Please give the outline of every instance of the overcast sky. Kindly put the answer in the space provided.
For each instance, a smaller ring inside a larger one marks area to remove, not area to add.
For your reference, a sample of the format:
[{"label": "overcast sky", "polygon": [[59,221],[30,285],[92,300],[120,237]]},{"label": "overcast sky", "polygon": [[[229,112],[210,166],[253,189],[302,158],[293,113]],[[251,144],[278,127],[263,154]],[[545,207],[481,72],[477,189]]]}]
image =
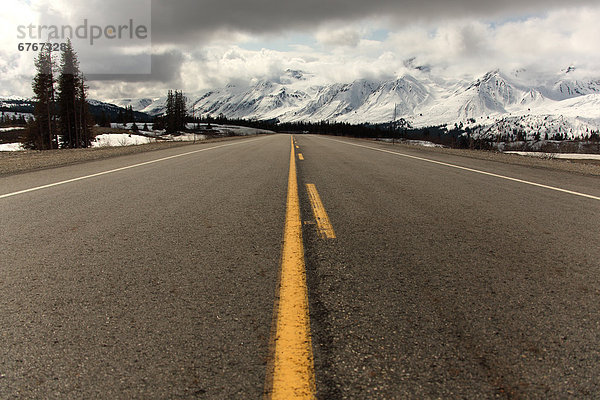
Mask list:
[{"label": "overcast sky", "polygon": [[600,78],[600,10],[599,1],[575,0],[568,1],[540,0],[370,0],[306,0],[300,1],[260,0],[4,0],[0,24],[0,95],[30,96],[35,52],[18,51],[18,44],[40,40],[18,37],[18,26],[82,25],[84,20],[103,29],[132,23],[132,27],[143,25],[149,29],[144,38],[99,38],[90,46],[89,38],[74,41],[83,72],[88,76],[92,98],[107,99],[164,95],[167,89],[181,89],[190,94],[232,83],[247,84],[262,79],[276,79],[287,69],[297,69],[313,75],[318,82],[348,82],[360,78],[382,79],[396,77],[410,72],[411,67],[422,65],[429,67],[432,74],[449,78],[476,77],[496,67],[508,72],[522,67],[545,75],[558,72],[572,64],[576,66],[579,74]]}]

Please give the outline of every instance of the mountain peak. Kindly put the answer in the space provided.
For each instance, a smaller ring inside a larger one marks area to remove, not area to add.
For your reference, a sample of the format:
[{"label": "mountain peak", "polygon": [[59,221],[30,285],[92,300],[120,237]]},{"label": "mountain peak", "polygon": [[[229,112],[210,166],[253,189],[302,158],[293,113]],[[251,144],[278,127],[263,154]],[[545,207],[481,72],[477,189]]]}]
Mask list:
[{"label": "mountain peak", "polygon": [[281,84],[292,84],[299,81],[306,81],[306,74],[304,71],[291,69],[286,69],[283,75],[282,74],[279,80]]},{"label": "mountain peak", "polygon": [[420,65],[416,63],[416,57],[411,57],[403,62],[404,66],[409,69],[418,70],[418,71],[427,73],[431,72],[431,67],[427,65]]},{"label": "mountain peak", "polygon": [[304,72],[300,70],[286,69],[285,74],[287,76],[289,76],[295,79],[302,80],[304,80]]},{"label": "mountain peak", "polygon": [[482,79],[483,81],[488,80],[494,78],[503,78],[502,74],[500,70],[501,69],[495,69],[486,73]]}]

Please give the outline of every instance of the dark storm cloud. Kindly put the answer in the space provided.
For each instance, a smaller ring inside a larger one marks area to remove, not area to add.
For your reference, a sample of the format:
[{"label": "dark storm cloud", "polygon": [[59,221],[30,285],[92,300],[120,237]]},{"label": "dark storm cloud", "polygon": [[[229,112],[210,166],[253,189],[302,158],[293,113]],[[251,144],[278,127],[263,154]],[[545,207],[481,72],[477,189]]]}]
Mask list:
[{"label": "dark storm cloud", "polygon": [[179,51],[170,51],[165,53],[155,54],[151,55],[151,74],[91,74],[85,76],[89,81],[110,81],[133,82],[177,82],[181,77],[181,66],[184,60],[184,55]]},{"label": "dark storm cloud", "polygon": [[354,20],[377,16],[389,17],[404,21],[419,19],[432,21],[465,16],[493,17],[511,16],[542,12],[562,6],[595,5],[597,1],[583,0],[510,0],[407,0],[403,1],[393,0],[366,1],[362,0],[305,0],[301,1],[273,0],[152,0],[152,21],[153,41],[160,43],[192,43],[200,39],[211,37],[220,30],[225,29],[258,34],[276,32],[288,29],[315,27],[325,22],[334,21]]}]

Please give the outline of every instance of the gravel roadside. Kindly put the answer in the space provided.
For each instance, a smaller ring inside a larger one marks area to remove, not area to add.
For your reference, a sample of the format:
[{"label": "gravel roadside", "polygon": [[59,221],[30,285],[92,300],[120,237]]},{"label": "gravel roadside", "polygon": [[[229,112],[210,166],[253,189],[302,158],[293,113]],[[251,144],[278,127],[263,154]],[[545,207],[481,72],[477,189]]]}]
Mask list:
[{"label": "gravel roadside", "polygon": [[428,152],[434,154],[446,154],[478,159],[531,167],[573,172],[578,174],[600,176],[600,163],[596,160],[586,160],[548,159],[489,151],[461,149],[427,147],[398,143],[394,144],[370,139],[361,139],[372,143],[376,143],[399,149],[412,150],[418,149],[421,152]]},{"label": "gravel roadside", "polygon": [[[190,145],[190,142],[160,142],[134,146],[110,147],[83,149],[69,149],[45,151],[0,152],[0,176],[75,164],[83,162],[139,153]],[[432,148],[398,143],[394,144],[368,139],[358,139],[366,142],[382,144],[391,148],[410,150],[417,149],[421,152],[440,153],[525,166],[572,172],[585,175],[600,176],[600,162],[593,160],[577,160],[547,159],[488,151],[442,148]],[[238,136],[234,137],[216,138],[201,141],[206,143],[240,139],[246,136]]]},{"label": "gravel roadside", "polygon": [[[0,176],[27,172],[37,170],[70,165],[90,161],[103,159],[139,153],[154,151],[176,147],[192,145],[192,142],[157,142],[147,144],[130,146],[116,147],[107,147],[80,149],[69,149],[38,151],[0,152]],[[238,136],[236,137],[213,138],[201,141],[201,143],[207,143],[241,139],[248,136]]]}]

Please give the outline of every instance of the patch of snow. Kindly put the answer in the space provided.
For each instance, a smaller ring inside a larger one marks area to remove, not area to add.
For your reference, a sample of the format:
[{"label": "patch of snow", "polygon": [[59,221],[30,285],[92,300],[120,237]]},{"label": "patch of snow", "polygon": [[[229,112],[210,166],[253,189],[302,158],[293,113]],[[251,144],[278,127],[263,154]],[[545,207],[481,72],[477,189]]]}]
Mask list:
[{"label": "patch of snow", "polygon": [[166,139],[172,141],[197,141],[206,139],[206,136],[201,134],[197,134],[185,133],[187,134],[177,135],[166,135],[160,136],[164,139]]},{"label": "patch of snow", "polygon": [[104,147],[123,146],[127,146],[145,144],[149,143],[156,142],[156,139],[150,138],[144,136],[132,134],[104,134],[98,135],[92,143],[92,147]]},{"label": "patch of snow", "polygon": [[444,148],[445,146],[438,144],[433,143],[428,141],[412,140],[407,140],[406,143],[413,145],[421,146],[423,147],[427,147]]},{"label": "patch of snow", "polygon": [[388,143],[393,143],[393,142],[412,145],[417,146],[435,148],[445,148],[446,146],[427,141],[417,140],[394,139],[388,138],[379,138],[378,141],[382,141]]},{"label": "patch of snow", "polygon": [[22,143],[10,143],[8,144],[0,144],[0,152],[19,151],[24,151],[25,149]]},{"label": "patch of snow", "polygon": [[24,130],[27,128],[23,127],[2,127],[4,128],[0,128],[0,132],[17,131]]},{"label": "patch of snow", "polygon": [[515,151],[506,151],[505,154],[515,154],[524,156],[528,156],[546,158],[569,159],[575,159],[584,160],[588,159],[591,160],[600,160],[600,154],[587,154],[565,153],[553,153],[537,152]]},{"label": "patch of snow", "polygon": [[4,100],[11,101],[31,101],[31,99],[29,98],[13,95],[9,95],[11,96],[0,96],[0,101]]},{"label": "patch of snow", "polygon": [[237,136],[253,135],[258,134],[271,133],[275,132],[267,130],[241,126],[225,125],[218,125],[214,127],[218,131],[232,132]]}]

